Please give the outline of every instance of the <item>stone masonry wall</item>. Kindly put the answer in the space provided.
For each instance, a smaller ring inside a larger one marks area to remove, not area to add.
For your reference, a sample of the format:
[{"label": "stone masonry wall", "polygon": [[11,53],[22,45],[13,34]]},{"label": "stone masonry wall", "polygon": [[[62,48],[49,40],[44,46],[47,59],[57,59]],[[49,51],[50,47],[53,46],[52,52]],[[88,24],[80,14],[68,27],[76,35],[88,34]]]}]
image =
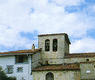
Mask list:
[{"label": "stone masonry wall", "polygon": [[36,72],[32,72],[33,74],[33,80],[46,80],[46,75],[48,72],[52,72],[54,75],[54,80],[80,80],[80,72],[78,71],[38,71]]},{"label": "stone masonry wall", "polygon": [[87,80],[85,79],[90,80],[95,80],[95,63],[82,63],[80,64],[81,72],[81,79],[83,80]]},{"label": "stone masonry wall", "polygon": [[[43,60],[43,64],[45,64],[45,61],[48,61],[49,64],[63,64],[64,62],[63,63],[64,54],[67,52],[69,52],[68,48],[69,50],[68,46],[64,46],[67,45],[65,39],[64,35],[57,35],[53,36],[43,36],[39,37],[38,41],[39,39],[38,43],[40,44],[38,44],[40,49],[41,47],[42,49],[41,55]],[[57,39],[58,41],[58,49],[55,53],[52,49],[53,39]],[[45,40],[48,39],[50,40],[50,51],[45,51]]]},{"label": "stone masonry wall", "polygon": [[66,58],[64,59],[64,63],[78,63],[83,62],[87,62],[87,59],[89,59],[89,62],[94,61],[95,61],[95,57],[87,57],[85,58]]}]

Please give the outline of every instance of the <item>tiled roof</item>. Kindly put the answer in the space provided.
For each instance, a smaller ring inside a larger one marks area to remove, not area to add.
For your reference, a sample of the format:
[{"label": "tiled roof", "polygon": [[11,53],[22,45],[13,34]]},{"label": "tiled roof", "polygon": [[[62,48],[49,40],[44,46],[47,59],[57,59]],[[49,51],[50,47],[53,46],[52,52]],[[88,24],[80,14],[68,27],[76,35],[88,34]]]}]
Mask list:
[{"label": "tiled roof", "polygon": [[76,58],[89,57],[95,57],[95,53],[71,53],[73,54],[69,54],[65,55],[65,58]]},{"label": "tiled roof", "polygon": [[62,71],[67,70],[80,70],[80,68],[79,64],[67,64],[65,65],[51,65],[38,67],[32,70],[33,71],[50,71],[48,70],[52,71],[56,71],[59,70],[57,71],[64,70]]},{"label": "tiled roof", "polygon": [[80,62],[80,64],[88,64],[86,63],[90,64],[95,63],[95,61],[88,61],[84,62]]},{"label": "tiled roof", "polygon": [[31,49],[27,50],[22,50],[14,51],[4,52],[0,52],[0,56],[9,55],[14,55],[27,54],[32,54],[38,52],[42,51],[40,50],[42,49],[36,49],[34,50]]}]

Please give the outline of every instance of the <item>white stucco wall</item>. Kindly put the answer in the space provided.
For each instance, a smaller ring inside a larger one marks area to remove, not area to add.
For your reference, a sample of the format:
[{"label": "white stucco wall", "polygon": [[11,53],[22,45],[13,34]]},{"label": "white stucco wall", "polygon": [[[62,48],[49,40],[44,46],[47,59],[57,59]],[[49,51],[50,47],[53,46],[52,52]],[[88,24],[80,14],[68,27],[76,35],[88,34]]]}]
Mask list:
[{"label": "white stucco wall", "polygon": [[[7,65],[13,65],[13,73],[11,74],[6,74],[9,76],[14,76],[18,79],[16,80],[23,80],[22,78],[23,76],[24,80],[31,80],[33,79],[30,77],[32,77],[31,72],[31,56],[28,56],[28,63],[26,64],[22,63],[18,64],[15,64],[15,56],[0,56],[0,66],[2,67],[5,72],[6,72]],[[23,72],[17,72],[17,68],[19,67],[23,67]],[[31,79],[30,79],[30,78],[31,78]]]}]

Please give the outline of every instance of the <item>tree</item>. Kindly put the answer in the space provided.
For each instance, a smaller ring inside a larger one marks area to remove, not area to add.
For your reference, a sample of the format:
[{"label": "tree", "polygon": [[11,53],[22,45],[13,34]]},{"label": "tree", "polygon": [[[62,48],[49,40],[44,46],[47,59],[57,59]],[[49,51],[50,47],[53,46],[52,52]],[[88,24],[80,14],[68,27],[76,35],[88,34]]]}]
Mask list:
[{"label": "tree", "polygon": [[16,80],[16,78],[14,77],[8,77],[2,69],[0,66],[0,80]]}]

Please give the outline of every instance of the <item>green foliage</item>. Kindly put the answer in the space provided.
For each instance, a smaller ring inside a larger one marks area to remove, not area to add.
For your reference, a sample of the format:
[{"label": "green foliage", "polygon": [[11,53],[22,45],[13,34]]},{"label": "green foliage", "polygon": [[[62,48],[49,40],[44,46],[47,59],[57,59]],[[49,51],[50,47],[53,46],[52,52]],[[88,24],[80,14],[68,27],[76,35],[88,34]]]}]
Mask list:
[{"label": "green foliage", "polygon": [[8,80],[16,80],[16,78],[14,77],[8,77]]},{"label": "green foliage", "polygon": [[0,66],[0,80],[16,80],[16,78],[14,77],[8,77],[4,72]]}]

